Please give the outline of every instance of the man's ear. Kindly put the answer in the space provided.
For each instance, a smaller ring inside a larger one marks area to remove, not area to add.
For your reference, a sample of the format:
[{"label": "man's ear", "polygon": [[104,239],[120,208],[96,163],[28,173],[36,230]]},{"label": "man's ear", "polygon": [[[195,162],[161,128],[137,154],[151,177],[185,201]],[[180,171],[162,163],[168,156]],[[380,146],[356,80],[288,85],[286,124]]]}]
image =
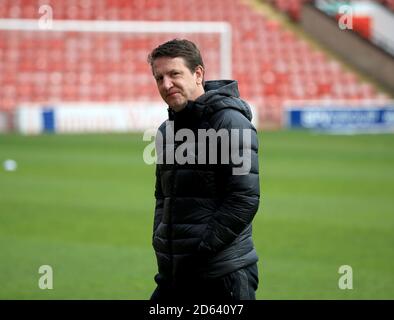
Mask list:
[{"label": "man's ear", "polygon": [[204,68],[200,65],[195,68],[196,80],[197,84],[202,84],[203,82],[205,69],[204,71]]}]

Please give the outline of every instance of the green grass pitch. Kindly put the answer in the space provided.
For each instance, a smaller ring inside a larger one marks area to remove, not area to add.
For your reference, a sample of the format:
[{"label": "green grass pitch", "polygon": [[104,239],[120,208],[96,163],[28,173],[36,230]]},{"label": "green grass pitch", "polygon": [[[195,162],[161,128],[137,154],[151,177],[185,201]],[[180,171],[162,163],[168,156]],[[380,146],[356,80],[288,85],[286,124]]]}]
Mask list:
[{"label": "green grass pitch", "polygon": [[[110,135],[50,135],[34,136],[0,135],[0,161],[13,158],[19,166],[15,172],[7,172],[0,167],[0,299],[148,299],[154,287],[153,277],[156,271],[155,259],[151,243],[153,208],[154,166],[144,164],[142,157],[143,149],[149,143],[143,141],[140,134],[114,134]],[[261,205],[254,223],[254,240],[259,256],[260,286],[257,293],[257,299],[394,299],[394,135],[364,135],[352,136],[318,135],[302,131],[294,132],[260,132]],[[50,265],[53,269],[53,290],[41,290],[38,286],[40,275],[37,271],[41,265]],[[341,275],[337,272],[341,265],[351,265],[353,272],[353,290],[342,290],[337,286]]]}]

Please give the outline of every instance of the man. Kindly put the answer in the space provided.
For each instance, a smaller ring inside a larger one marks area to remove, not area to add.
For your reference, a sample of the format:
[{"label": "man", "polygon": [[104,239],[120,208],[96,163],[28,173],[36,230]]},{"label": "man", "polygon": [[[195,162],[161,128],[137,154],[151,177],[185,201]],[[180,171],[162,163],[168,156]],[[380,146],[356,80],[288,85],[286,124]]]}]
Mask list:
[{"label": "man", "polygon": [[[168,105],[169,119],[160,126],[158,134],[163,145],[157,144],[157,154],[161,155],[163,162],[156,165],[156,181],[155,194],[156,202],[153,233],[153,242],[158,264],[158,273],[155,277],[157,287],[150,299],[157,301],[178,301],[255,299],[255,292],[258,285],[257,256],[252,240],[252,230],[251,223],[259,206],[258,144],[256,131],[250,121],[252,117],[249,105],[239,98],[237,82],[228,80],[216,81],[204,81],[204,65],[199,51],[195,44],[187,40],[174,39],[159,46],[152,51],[148,58],[160,95]],[[184,139],[179,141],[179,133],[192,132],[196,136],[202,132],[219,132],[223,135],[217,144],[211,142],[206,145],[199,140],[192,146],[198,149],[193,153]],[[240,162],[234,161],[234,154],[250,155],[244,159],[246,171],[240,172],[234,171],[240,167]],[[183,151],[189,152],[187,162],[178,160],[184,156]],[[210,159],[211,154],[216,155],[214,161],[197,161],[203,159]],[[168,142],[169,133],[175,135],[174,141]],[[249,132],[249,142],[240,137],[247,137]],[[227,146],[229,150],[222,151],[222,146]],[[200,158],[206,151],[210,154]],[[170,155],[167,151],[172,151],[175,155]]]}]

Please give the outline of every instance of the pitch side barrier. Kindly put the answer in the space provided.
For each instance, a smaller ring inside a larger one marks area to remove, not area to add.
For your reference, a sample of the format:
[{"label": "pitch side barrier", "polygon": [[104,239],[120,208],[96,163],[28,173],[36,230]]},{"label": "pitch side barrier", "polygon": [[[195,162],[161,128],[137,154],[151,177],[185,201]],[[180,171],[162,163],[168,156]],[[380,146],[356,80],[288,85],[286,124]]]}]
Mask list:
[{"label": "pitch side barrier", "polygon": [[[45,104],[23,104],[18,107],[14,115],[14,127],[17,132],[26,135],[48,133],[107,133],[144,132],[152,129],[155,133],[161,123],[168,119],[168,113],[166,105],[162,101],[151,102],[130,102],[99,103],[83,102],[67,103]],[[257,128],[258,122],[258,114],[256,108],[252,105],[250,105],[253,116],[252,124]]]},{"label": "pitch side barrier", "polygon": [[306,129],[326,133],[348,134],[367,133],[394,133],[394,101],[359,101],[355,102],[343,101],[331,102],[327,103],[319,102],[287,103],[284,109],[284,127],[291,129]]}]

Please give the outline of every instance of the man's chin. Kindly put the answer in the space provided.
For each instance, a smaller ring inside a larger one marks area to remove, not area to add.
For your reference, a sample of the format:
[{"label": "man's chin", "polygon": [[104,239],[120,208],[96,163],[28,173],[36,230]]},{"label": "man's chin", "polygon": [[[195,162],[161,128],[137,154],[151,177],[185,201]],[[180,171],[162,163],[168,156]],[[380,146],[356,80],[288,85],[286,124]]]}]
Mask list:
[{"label": "man's chin", "polygon": [[178,112],[185,108],[186,104],[183,104],[179,105],[173,105],[169,107],[175,112]]}]

